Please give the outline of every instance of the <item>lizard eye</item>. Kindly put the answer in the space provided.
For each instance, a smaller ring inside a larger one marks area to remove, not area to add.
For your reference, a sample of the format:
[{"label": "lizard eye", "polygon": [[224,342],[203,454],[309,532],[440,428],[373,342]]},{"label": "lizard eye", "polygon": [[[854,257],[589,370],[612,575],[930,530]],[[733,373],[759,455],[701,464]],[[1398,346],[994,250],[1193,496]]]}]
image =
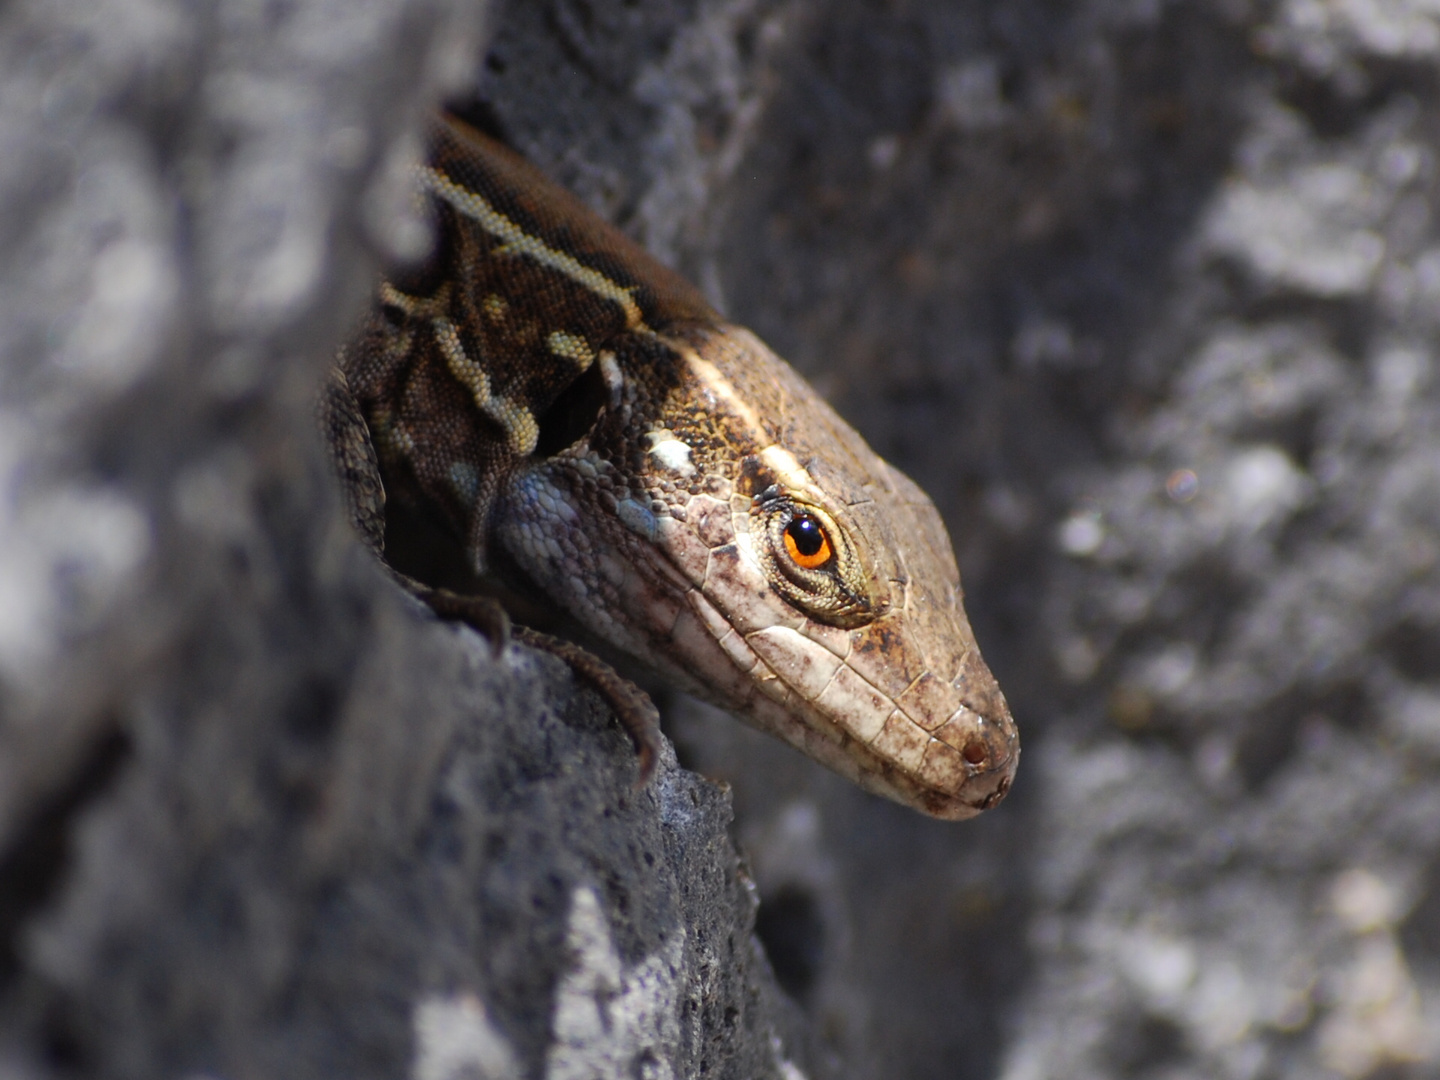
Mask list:
[{"label": "lizard eye", "polygon": [[873,619],[877,612],[872,588],[855,543],[828,512],[816,506],[799,503],[774,484],[753,498],[752,512],[759,518],[753,533],[764,539],[755,549],[765,569],[767,579],[783,599],[820,622],[836,626],[858,626]]},{"label": "lizard eye", "polygon": [[784,545],[787,555],[799,566],[808,570],[820,568],[833,558],[833,551],[828,537],[822,525],[814,516],[802,513],[795,516],[784,530]]}]

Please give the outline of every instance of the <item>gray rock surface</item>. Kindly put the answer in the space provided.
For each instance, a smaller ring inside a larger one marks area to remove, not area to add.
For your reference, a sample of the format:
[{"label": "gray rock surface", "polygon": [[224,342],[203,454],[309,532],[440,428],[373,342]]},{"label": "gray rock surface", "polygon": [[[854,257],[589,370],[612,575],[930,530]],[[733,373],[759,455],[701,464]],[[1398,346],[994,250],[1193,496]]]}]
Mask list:
[{"label": "gray rock surface", "polygon": [[[1440,17],[1422,0],[1044,4],[1031,0],[516,0],[499,13],[483,64],[481,9],[433,0],[171,6],[156,0],[30,1],[0,17],[0,924],[0,1075],[218,1075],[1006,1077],[1423,1077],[1440,1070],[1440,388],[1435,341],[1440,255],[1433,219],[1440,148]],[[423,108],[444,91],[677,266],[800,367],[879,449],[929,489],[951,524],[978,635],[1023,727],[1026,755],[1008,803],[971,824],[935,824],[860,793],[780,746],[682,698],[661,700],[682,763],[732,786],[734,827],[760,895],[758,929],[789,1006],[750,943],[747,880],[726,837],[727,795],[672,763],[639,795],[626,742],[561,667],[435,622],[393,592],[348,535],[308,424],[309,395],[381,262],[423,242],[404,216],[402,171]]]}]

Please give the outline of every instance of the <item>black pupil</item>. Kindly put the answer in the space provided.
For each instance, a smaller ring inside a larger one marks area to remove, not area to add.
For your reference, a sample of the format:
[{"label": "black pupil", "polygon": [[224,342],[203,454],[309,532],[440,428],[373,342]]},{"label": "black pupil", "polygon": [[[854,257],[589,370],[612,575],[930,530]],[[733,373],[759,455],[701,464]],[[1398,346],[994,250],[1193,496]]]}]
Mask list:
[{"label": "black pupil", "polygon": [[787,531],[798,552],[805,557],[812,557],[821,551],[825,541],[820,525],[813,517],[798,517],[788,525]]}]

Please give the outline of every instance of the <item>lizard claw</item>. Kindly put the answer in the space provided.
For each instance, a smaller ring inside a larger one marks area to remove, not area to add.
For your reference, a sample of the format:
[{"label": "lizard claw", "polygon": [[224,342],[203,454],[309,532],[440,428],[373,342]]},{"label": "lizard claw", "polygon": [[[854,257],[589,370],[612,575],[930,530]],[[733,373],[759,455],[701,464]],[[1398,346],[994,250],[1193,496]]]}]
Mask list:
[{"label": "lizard claw", "polygon": [[514,626],[513,633],[516,641],[549,653],[561,659],[596,690],[608,704],[635,747],[639,764],[639,773],[635,786],[639,790],[648,784],[658,763],[662,739],[658,710],[647,693],[598,657],[575,644],[522,626]]},{"label": "lizard claw", "polygon": [[611,708],[635,747],[639,763],[638,789],[648,785],[658,763],[662,737],[658,710],[649,695],[598,657],[575,644],[529,628],[513,624],[501,603],[492,597],[456,593],[450,590],[426,586],[404,576],[402,583],[442,618],[461,621],[482,633],[489,640],[493,656],[498,658],[508,643],[513,640],[551,654],[562,660],[597,691]]},{"label": "lizard claw", "polygon": [[508,614],[501,603],[493,597],[455,593],[447,589],[432,588],[407,579],[405,584],[441,618],[461,621],[483,634],[489,641],[493,658],[499,658],[512,637],[512,625]]}]

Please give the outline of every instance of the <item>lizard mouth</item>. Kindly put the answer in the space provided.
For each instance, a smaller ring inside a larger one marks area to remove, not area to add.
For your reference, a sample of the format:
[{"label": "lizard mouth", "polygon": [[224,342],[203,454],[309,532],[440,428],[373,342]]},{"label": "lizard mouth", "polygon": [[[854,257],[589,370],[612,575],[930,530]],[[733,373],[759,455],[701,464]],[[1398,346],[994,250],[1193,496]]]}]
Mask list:
[{"label": "lizard mouth", "polygon": [[[894,675],[894,649],[879,657],[865,650],[872,637],[864,627],[846,635],[853,644],[842,651],[824,628],[769,627],[743,636],[753,661],[748,673],[757,692],[739,708],[758,726],[770,731],[870,791],[947,821],[968,818],[1000,803],[1010,788],[1018,762],[1020,741],[1008,707],[976,650],[970,650],[955,681],[947,683],[927,671],[899,692],[881,690],[879,674]],[[813,640],[804,630],[812,629],[821,640]]]},{"label": "lizard mouth", "polygon": [[[1019,742],[1007,708],[991,720],[965,706],[934,734],[910,736],[901,751],[876,739],[869,744],[846,748],[857,764],[856,782],[865,789],[946,820],[964,820],[999,804],[1010,790],[1019,760]],[[913,730],[919,726],[911,717],[892,717],[889,725]]]},{"label": "lizard mouth", "polygon": [[[964,820],[996,806],[1008,794],[1019,762],[1019,742],[1008,711],[990,721],[967,709],[960,718],[968,731],[958,748],[926,732],[896,708],[888,727],[903,731],[908,745],[898,748],[881,738],[863,742],[845,727],[845,718],[797,703],[793,689],[778,681],[752,700],[743,711],[751,722],[776,735],[868,791],[944,820]],[[797,712],[809,712],[810,720],[801,723],[795,719]]]}]

